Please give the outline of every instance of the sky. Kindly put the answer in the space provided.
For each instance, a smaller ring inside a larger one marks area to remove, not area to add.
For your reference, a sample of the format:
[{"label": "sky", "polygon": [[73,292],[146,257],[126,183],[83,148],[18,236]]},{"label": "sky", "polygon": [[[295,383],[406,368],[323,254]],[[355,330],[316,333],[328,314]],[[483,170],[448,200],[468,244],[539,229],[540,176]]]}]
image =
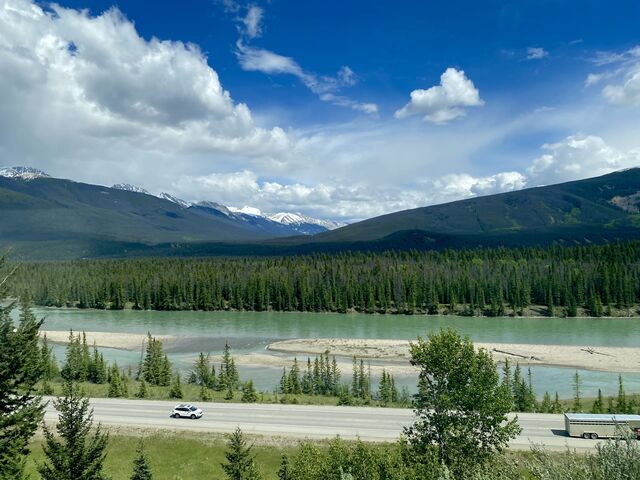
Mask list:
[{"label": "sky", "polygon": [[35,166],[54,176],[103,185],[131,182],[154,193],[167,192],[189,201],[209,200],[235,207],[251,206],[268,213],[286,211],[350,222],[395,211],[477,196],[590,177],[640,164],[640,1],[553,0],[420,2],[404,0],[387,1],[205,0],[162,1],[62,0],[59,4],[26,0],[0,0],[0,164]]}]

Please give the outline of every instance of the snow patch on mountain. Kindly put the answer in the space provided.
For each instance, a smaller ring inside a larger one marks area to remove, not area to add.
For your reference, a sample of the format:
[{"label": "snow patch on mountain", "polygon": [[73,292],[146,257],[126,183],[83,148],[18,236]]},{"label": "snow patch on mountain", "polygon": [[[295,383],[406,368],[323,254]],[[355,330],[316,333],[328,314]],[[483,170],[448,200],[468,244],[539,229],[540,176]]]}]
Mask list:
[{"label": "snow patch on mountain", "polygon": [[165,192],[161,192],[158,196],[160,198],[171,202],[174,203],[183,208],[188,208],[193,205],[191,203]]},{"label": "snow patch on mountain", "polygon": [[119,184],[115,184],[110,188],[126,191],[145,194],[150,195],[150,193],[145,189],[141,187],[134,185],[126,183],[117,183]]},{"label": "snow patch on mountain", "polygon": [[308,225],[317,225],[325,228],[328,230],[332,230],[346,225],[346,224],[329,220],[318,219],[304,215],[300,213],[282,212],[267,216],[271,220],[286,225],[294,225],[294,226],[307,224]]},{"label": "snow patch on mountain", "polygon": [[245,206],[241,208],[232,207],[228,207],[229,210],[234,213],[238,213],[252,216],[268,218],[268,217],[262,214],[261,210],[257,209],[258,208],[247,206]]},{"label": "snow patch on mountain", "polygon": [[38,178],[48,177],[50,176],[41,170],[32,167],[18,166],[11,167],[6,167],[0,168],[0,176],[13,179],[32,180]]}]

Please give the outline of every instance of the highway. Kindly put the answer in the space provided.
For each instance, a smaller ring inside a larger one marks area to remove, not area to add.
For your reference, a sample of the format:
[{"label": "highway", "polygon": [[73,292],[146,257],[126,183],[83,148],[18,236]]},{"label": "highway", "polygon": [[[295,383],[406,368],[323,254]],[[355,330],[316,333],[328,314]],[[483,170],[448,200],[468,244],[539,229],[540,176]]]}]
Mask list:
[{"label": "highway", "polygon": [[[345,439],[360,438],[365,441],[395,441],[406,425],[410,425],[413,419],[412,410],[365,407],[346,407],[258,404],[233,404],[194,402],[204,410],[204,417],[196,420],[171,418],[169,414],[177,401],[133,400],[114,398],[91,398],[95,421],[100,422],[106,427],[120,427],[226,433],[231,432],[239,426],[245,433],[257,435],[286,437],[300,439],[324,439],[339,436]],[[567,437],[564,432],[564,420],[562,415],[521,413],[518,417],[518,421],[523,430],[520,436],[513,440],[510,445],[513,449],[529,449],[532,443],[545,445],[548,449],[563,450],[567,447],[581,451],[594,449],[598,441]],[[46,422],[55,422],[58,415],[50,401],[45,414]]]}]

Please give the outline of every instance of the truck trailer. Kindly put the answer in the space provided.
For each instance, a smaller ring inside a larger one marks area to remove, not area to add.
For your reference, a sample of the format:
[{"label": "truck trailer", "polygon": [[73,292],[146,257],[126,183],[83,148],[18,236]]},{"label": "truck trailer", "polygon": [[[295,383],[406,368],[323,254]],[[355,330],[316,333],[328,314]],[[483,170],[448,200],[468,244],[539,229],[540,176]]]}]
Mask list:
[{"label": "truck trailer", "polygon": [[640,415],[604,414],[587,414],[565,413],[565,428],[568,435],[572,437],[581,437],[586,439],[613,438],[619,437],[625,434],[625,432],[635,434],[636,438],[640,439]]}]

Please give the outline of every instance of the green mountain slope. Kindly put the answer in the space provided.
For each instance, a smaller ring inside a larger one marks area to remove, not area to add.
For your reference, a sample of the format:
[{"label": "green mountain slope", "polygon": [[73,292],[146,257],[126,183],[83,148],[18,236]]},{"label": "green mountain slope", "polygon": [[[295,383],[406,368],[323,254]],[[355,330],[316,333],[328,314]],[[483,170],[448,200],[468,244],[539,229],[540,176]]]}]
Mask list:
[{"label": "green mountain slope", "polygon": [[518,239],[527,244],[536,239],[547,240],[564,236],[575,239],[594,237],[599,239],[619,235],[626,237],[640,234],[640,216],[638,207],[640,203],[640,167],[590,179],[464,200],[445,204],[402,211],[370,219],[312,237],[314,242],[362,242],[379,241],[393,234],[399,242],[399,232],[410,232],[414,238],[417,232],[426,232],[446,237],[451,243],[460,243],[466,238],[475,243],[482,243],[483,237],[493,242],[502,236],[511,242]]},{"label": "green mountain slope", "polygon": [[[11,246],[19,250],[24,246],[43,248],[50,244],[75,256],[89,255],[115,242],[124,245],[130,242],[142,245],[150,245],[172,242],[186,243],[193,242],[243,242],[292,234],[288,229],[281,232],[266,231],[248,222],[239,222],[221,214],[215,215],[203,209],[193,208],[185,209],[169,201],[145,194],[52,178],[39,178],[31,180],[11,179],[0,177],[0,246]],[[79,250],[73,255],[74,248]]]}]

